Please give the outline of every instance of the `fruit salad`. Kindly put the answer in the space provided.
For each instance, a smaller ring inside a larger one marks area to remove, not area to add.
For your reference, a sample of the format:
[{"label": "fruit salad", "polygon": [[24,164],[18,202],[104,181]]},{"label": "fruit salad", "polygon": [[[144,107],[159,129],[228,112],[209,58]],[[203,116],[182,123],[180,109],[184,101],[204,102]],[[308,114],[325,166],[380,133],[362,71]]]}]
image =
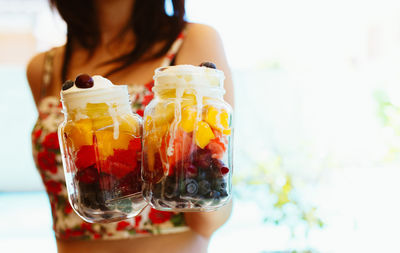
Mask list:
[{"label": "fruit salad", "polygon": [[108,222],[131,217],[141,211],[145,204],[141,194],[142,184],[140,171],[141,165],[141,118],[131,112],[126,87],[112,85],[108,80],[98,76],[91,77],[87,75],[79,75],[74,82],[68,80],[63,86],[62,97],[65,116],[65,121],[59,130],[59,136],[61,140],[64,166],[66,175],[67,186],[72,204],[75,210],[81,217],[90,222]]},{"label": "fruit salad", "polygon": [[145,197],[153,207],[162,210],[195,211],[205,211],[214,210],[227,203],[230,198],[232,166],[231,144],[232,134],[232,109],[222,98],[223,91],[222,84],[223,76],[211,62],[199,67],[183,65],[157,69],[155,77],[155,99],[146,109],[144,115],[144,123],[142,176],[145,182],[144,193]]}]

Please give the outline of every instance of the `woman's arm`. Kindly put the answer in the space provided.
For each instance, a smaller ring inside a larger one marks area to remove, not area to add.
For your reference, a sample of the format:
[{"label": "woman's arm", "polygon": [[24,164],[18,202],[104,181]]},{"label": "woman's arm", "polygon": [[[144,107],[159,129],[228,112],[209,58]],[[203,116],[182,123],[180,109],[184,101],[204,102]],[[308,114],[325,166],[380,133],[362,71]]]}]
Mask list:
[{"label": "woman's arm", "polygon": [[[208,26],[199,24],[189,24],[187,30],[187,34],[176,59],[176,64],[187,64],[198,65],[201,63],[206,61],[215,63],[218,69],[222,70],[224,73],[226,78],[224,83],[224,87],[226,91],[224,99],[234,108],[234,100],[233,85],[230,71],[225,54],[221,39],[217,32],[212,28]],[[195,212],[185,213],[185,217],[186,223],[190,226],[192,230],[208,238],[216,230],[226,222],[230,215],[232,210],[232,202],[228,202],[230,203],[216,211],[210,212]]]}]

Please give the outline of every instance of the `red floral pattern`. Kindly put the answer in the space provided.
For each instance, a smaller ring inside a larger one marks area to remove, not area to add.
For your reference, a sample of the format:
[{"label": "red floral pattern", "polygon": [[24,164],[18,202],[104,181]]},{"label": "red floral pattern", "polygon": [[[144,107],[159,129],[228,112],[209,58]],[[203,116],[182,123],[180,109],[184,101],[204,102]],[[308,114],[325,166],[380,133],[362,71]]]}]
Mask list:
[{"label": "red floral pattern", "polygon": [[153,224],[160,224],[165,222],[166,221],[170,220],[171,216],[172,218],[172,214],[171,212],[159,211],[155,209],[151,208],[149,215],[149,219],[151,220]]},{"label": "red floral pattern", "polygon": [[45,149],[44,150],[38,153],[37,158],[39,167],[44,171],[48,171],[54,174],[57,173],[57,168],[56,159],[55,161],[56,154]]},{"label": "red floral pattern", "polygon": [[53,180],[49,180],[51,181],[44,182],[45,187],[48,193],[55,194],[57,194],[61,192],[62,191],[62,187],[61,183],[57,182]]},{"label": "red floral pattern", "polygon": [[117,225],[116,230],[118,231],[125,230],[128,226],[132,226],[131,225],[129,222],[125,221],[121,221],[117,223]]},{"label": "red floral pattern", "polygon": [[43,129],[39,129],[35,131],[32,133],[32,139],[33,143],[36,143],[40,136],[41,136],[42,130]]},{"label": "red floral pattern", "polygon": [[53,133],[49,133],[44,139],[42,143],[43,147],[49,149],[59,149],[59,145],[58,136],[56,132],[51,132]]}]

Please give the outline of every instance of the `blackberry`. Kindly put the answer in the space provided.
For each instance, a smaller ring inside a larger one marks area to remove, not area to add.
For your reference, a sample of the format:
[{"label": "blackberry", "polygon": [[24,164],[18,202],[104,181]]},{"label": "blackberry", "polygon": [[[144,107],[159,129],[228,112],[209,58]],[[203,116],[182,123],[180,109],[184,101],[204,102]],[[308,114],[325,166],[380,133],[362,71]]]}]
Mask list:
[{"label": "blackberry", "polygon": [[62,90],[64,90],[62,91],[70,89],[74,84],[75,83],[71,80],[67,80],[62,86]]},{"label": "blackberry", "polygon": [[202,66],[209,68],[216,69],[216,65],[214,63],[210,62],[203,62],[199,65]]}]

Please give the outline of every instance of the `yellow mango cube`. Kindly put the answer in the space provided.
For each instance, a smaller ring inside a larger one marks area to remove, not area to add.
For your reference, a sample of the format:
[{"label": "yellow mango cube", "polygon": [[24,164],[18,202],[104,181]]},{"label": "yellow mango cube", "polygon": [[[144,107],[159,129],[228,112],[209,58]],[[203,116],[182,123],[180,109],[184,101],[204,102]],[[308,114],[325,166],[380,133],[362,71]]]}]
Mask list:
[{"label": "yellow mango cube", "polygon": [[223,109],[219,110],[216,108],[212,106],[206,106],[206,111],[204,115],[203,116],[205,121],[213,128],[224,133],[225,135],[229,135],[231,134],[231,130],[229,127],[229,115],[227,111]]},{"label": "yellow mango cube", "polygon": [[93,139],[92,120],[90,119],[82,119],[72,124],[67,125],[65,129],[65,134],[66,132],[68,139],[66,140],[72,142],[73,147],[76,149],[84,145],[92,145],[93,143]]},{"label": "yellow mango cube", "polygon": [[228,113],[224,110],[222,110],[222,112],[220,114],[220,122],[222,126],[224,129],[228,129],[229,127],[229,117]]},{"label": "yellow mango cube", "polygon": [[152,117],[153,117],[153,121],[156,126],[158,126],[166,124],[170,124],[174,118],[175,114],[175,104],[172,102],[168,103],[161,103],[155,106],[153,113],[151,113]]},{"label": "yellow mango cube", "polygon": [[196,143],[199,147],[203,149],[206,145],[207,146],[210,141],[211,140],[215,138],[215,136],[211,129],[211,128],[208,123],[207,123],[203,121],[199,121],[196,128],[195,139]]},{"label": "yellow mango cube", "polygon": [[179,122],[179,126],[186,132],[189,133],[193,131],[195,127],[195,123],[197,115],[197,111],[195,108],[191,107],[184,107],[182,110],[182,114],[180,124]]},{"label": "yellow mango cube", "polygon": [[114,151],[114,149],[127,149],[129,144],[129,141],[133,138],[131,135],[123,133],[120,132],[117,139],[114,139],[114,132],[112,131],[96,131],[95,134],[97,147],[100,155],[101,159],[105,159],[109,156],[113,155]]},{"label": "yellow mango cube", "polygon": [[95,118],[93,120],[93,129],[95,130],[99,130],[104,128],[109,127],[114,125],[114,121],[112,117],[108,116],[103,116],[105,117],[101,117]]},{"label": "yellow mango cube", "polygon": [[148,115],[148,116],[145,117],[144,124],[144,130],[147,132],[151,131],[151,130],[153,127],[153,122],[152,117]]},{"label": "yellow mango cube", "polygon": [[140,136],[141,129],[140,128],[140,121],[135,116],[130,114],[127,114],[120,117],[119,115],[117,118],[119,122],[119,126],[120,132],[128,133],[135,136]]},{"label": "yellow mango cube", "polygon": [[86,111],[87,115],[91,118],[94,118],[101,117],[109,115],[109,106],[105,103],[87,103],[86,107]]},{"label": "yellow mango cube", "polygon": [[204,119],[210,126],[216,129],[221,130],[221,129],[219,126],[218,118],[219,112],[215,107],[211,106],[207,106],[207,109],[205,114]]},{"label": "yellow mango cube", "polygon": [[230,128],[226,129],[225,129],[221,132],[225,135],[231,135],[232,129]]}]

